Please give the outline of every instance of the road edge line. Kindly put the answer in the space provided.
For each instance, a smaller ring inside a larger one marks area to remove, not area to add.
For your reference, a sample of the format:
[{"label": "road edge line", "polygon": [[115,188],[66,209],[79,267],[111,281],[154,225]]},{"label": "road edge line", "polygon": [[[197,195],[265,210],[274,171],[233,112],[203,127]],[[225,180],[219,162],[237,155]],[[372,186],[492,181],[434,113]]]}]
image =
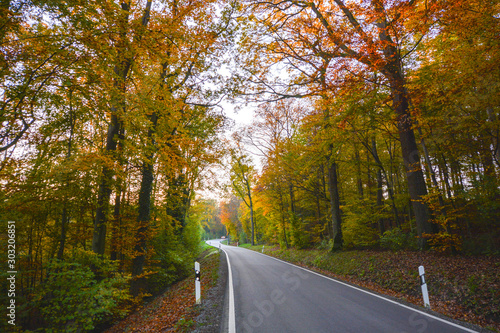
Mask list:
[{"label": "road edge line", "polygon": [[261,255],[268,257],[295,267],[306,271],[316,275],[330,280],[343,285],[357,290],[362,292],[376,297],[405,308],[414,311],[431,318],[440,321],[467,332],[472,333],[480,333],[480,331],[474,330],[433,315],[426,312],[406,305],[390,299],[376,293],[363,289],[333,278],[300,266],[291,263],[259,252],[248,249],[245,249]]},{"label": "road edge line", "polygon": [[232,277],[232,273],[229,256],[227,252],[224,249],[220,248],[225,252],[228,266],[229,292],[229,304],[228,325],[228,333],[236,333],[235,322],[235,316],[234,295],[234,291]]}]

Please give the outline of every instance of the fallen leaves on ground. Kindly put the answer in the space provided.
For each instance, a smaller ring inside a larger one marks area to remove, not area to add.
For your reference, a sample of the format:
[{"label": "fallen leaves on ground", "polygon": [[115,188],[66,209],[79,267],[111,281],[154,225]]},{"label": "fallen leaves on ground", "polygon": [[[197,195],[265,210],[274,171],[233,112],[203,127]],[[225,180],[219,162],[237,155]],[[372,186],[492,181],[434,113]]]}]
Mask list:
[{"label": "fallen leaves on ground", "polygon": [[[193,275],[173,285],[163,294],[157,297],[151,302],[139,309],[134,313],[104,332],[106,333],[149,332],[189,332],[191,328],[195,325],[194,318],[196,318],[198,312],[198,308],[195,303],[195,292],[194,273]],[[201,256],[200,264],[202,273],[201,280],[201,290],[202,300],[207,291],[216,284],[219,261],[219,255],[214,253],[212,249],[204,252]]]}]

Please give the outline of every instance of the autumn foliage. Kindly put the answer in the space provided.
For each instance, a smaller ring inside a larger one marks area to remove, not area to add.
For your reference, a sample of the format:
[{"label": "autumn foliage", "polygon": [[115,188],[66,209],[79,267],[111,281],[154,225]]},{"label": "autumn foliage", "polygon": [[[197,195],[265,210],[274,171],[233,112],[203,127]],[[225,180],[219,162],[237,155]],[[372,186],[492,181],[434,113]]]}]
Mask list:
[{"label": "autumn foliage", "polygon": [[411,249],[432,249],[446,254],[467,253],[497,254],[499,241],[499,189],[498,176],[500,172],[498,76],[498,8],[493,1],[336,1],[273,1],[245,2],[250,17],[240,41],[247,99],[259,102],[256,121],[243,132],[249,145],[258,150],[262,160],[262,170],[254,187],[257,234],[258,241],[305,247],[330,242],[330,248],[386,246]]},{"label": "autumn foliage", "polygon": [[[229,234],[233,240],[301,248],[323,247],[335,252],[348,248],[379,248],[433,251],[446,255],[498,255],[500,240],[500,84],[499,9],[497,0],[394,0],[274,0],[256,1],[182,0],[67,1],[39,0],[31,1],[3,1],[0,5],[0,212],[0,245],[6,250],[7,221],[16,221],[17,323],[24,329],[86,331],[112,322],[139,303],[144,295],[157,294],[189,272],[201,238]],[[254,122],[234,135],[232,145],[220,138],[229,125],[220,102],[228,96],[234,102],[257,103]],[[220,202],[195,196],[201,189],[215,189],[213,166],[223,164],[227,170],[226,198]],[[50,288],[59,283],[66,288],[67,299]],[[69,311],[61,323],[58,302]],[[2,288],[6,287],[6,267],[2,266]],[[260,156],[253,162],[250,151]]]},{"label": "autumn foliage", "polygon": [[[201,216],[189,213],[207,168],[218,161],[222,153],[219,137],[225,122],[224,116],[216,106],[224,92],[224,84],[218,72],[231,41],[234,6],[226,2],[212,1],[42,1],[24,2],[5,1],[1,3],[0,45],[0,153],[0,220],[16,222],[17,327],[31,330],[76,332],[91,331],[123,316],[148,295],[157,294],[189,273],[193,260],[200,250]],[[1,234],[6,235],[7,223],[1,223]],[[2,249],[6,249],[6,238],[2,237]],[[2,293],[1,302],[6,301],[7,293]],[[6,282],[2,277],[2,291]]]}]

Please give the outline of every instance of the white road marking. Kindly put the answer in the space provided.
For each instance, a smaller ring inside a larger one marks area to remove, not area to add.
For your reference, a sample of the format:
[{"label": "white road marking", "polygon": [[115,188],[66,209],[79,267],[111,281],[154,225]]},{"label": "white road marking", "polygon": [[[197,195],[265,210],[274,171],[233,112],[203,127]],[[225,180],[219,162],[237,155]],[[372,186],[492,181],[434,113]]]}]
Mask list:
[{"label": "white road marking", "polygon": [[[229,300],[228,329],[228,333],[236,333],[235,316],[234,296],[234,292],[231,267],[229,256],[227,252],[222,249],[225,252],[227,260],[228,267],[229,291]],[[210,241],[209,245],[215,246],[211,244],[211,242]],[[220,241],[219,244],[220,246]]]},{"label": "white road marking", "polygon": [[229,256],[225,250],[227,261],[229,274],[228,279],[229,277],[229,312],[228,329],[228,333],[234,333],[236,332],[235,323],[235,314],[234,297],[234,293],[231,268],[229,257]]},{"label": "white road marking", "polygon": [[248,250],[260,255],[265,256],[281,262],[298,268],[306,271],[321,277],[328,279],[332,281],[354,289],[381,299],[419,313],[423,315],[442,322],[448,324],[452,326],[460,329],[466,332],[475,333],[480,333],[465,327],[446,320],[435,316],[414,308],[397,302],[379,295],[357,287],[351,285],[321,274],[305,268],[276,258],[265,254],[260,253],[257,251]]}]

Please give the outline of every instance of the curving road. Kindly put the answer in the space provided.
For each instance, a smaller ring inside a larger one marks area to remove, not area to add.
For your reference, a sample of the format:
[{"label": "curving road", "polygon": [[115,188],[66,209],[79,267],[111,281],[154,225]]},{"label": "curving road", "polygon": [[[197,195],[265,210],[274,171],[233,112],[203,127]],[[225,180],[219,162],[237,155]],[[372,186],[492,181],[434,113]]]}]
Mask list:
[{"label": "curving road", "polygon": [[228,255],[229,277],[227,329],[228,333],[279,332],[349,333],[388,333],[392,332],[403,333],[450,333],[477,332],[454,323],[364,290],[346,284],[262,254],[239,247],[220,245],[220,240],[212,240],[207,243],[222,249]]}]

